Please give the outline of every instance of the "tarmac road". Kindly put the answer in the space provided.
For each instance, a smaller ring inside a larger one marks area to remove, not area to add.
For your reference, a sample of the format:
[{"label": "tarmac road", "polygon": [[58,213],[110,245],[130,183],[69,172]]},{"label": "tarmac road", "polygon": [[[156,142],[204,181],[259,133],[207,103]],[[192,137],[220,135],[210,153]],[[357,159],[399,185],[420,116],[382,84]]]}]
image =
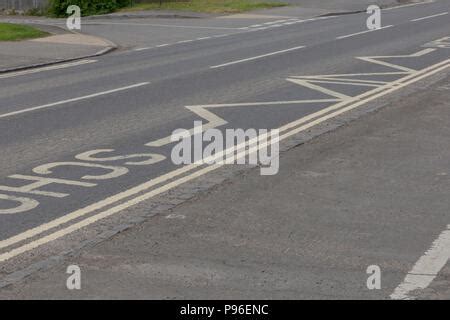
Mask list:
[{"label": "tarmac road", "polygon": [[[210,34],[168,43],[154,43],[102,57],[50,68],[0,75],[0,127],[2,131],[0,167],[0,258],[5,276],[39,261],[81,245],[95,234],[96,223],[114,229],[113,215],[130,211],[137,204],[214,169],[210,166],[177,167],[169,160],[173,144],[166,140],[174,130],[180,128],[192,129],[196,119],[222,130],[229,128],[279,129],[288,135],[301,131],[301,124],[320,120],[321,116],[342,108],[355,108],[380,96],[387,95],[449,68],[450,1],[436,2],[397,8],[382,12],[383,29],[367,32],[365,13],[304,19],[288,18],[275,22],[244,26],[207,26]],[[138,28],[152,27],[142,23]]]}]

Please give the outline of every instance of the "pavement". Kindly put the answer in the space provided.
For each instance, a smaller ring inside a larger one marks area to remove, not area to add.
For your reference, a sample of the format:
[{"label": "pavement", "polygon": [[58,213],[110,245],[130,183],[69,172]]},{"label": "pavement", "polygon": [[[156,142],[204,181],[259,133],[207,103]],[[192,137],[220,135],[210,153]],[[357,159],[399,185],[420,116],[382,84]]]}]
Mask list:
[{"label": "pavement", "polygon": [[31,40],[2,42],[0,48],[0,72],[4,72],[32,67],[40,65],[45,65],[94,56],[107,52],[115,48],[117,46],[110,41],[99,37],[76,33],[69,32],[57,26],[37,25],[38,28],[50,33],[50,35],[46,37]]},{"label": "pavement", "polygon": [[[381,12],[383,28],[374,31],[366,30],[366,13],[305,17],[288,16],[191,19],[169,23],[162,19],[117,21],[96,19],[83,25],[83,33],[116,35],[123,49],[104,56],[0,76],[0,128],[4,134],[0,144],[0,219],[0,296],[4,298],[104,297],[183,298],[217,297],[312,298],[395,298],[446,297],[447,230],[448,150],[447,140],[448,74],[450,54],[449,0],[444,0],[399,7]],[[203,120],[204,125],[222,130],[235,128],[278,129],[282,132],[280,172],[274,176],[260,176],[258,168],[247,166],[199,165],[175,165],[171,160],[171,133],[178,128],[192,129],[194,120]],[[70,264],[81,266],[84,290],[65,292],[65,268]],[[382,289],[366,290],[367,266],[378,265],[382,272]],[[141,30],[135,39],[125,39],[130,30]]]}]

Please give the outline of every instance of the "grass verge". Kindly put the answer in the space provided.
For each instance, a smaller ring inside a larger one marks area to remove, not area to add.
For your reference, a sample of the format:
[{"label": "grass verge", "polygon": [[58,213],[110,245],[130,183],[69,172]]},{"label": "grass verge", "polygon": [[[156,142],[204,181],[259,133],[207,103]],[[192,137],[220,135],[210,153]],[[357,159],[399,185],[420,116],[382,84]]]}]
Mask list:
[{"label": "grass verge", "polygon": [[124,8],[119,11],[158,10],[176,10],[209,13],[238,13],[258,9],[266,9],[276,7],[282,7],[287,5],[286,3],[260,0],[204,0],[172,1],[162,0],[161,5],[158,0],[147,3],[143,3],[135,4],[131,7]]},{"label": "grass verge", "polygon": [[0,41],[14,41],[42,37],[48,35],[48,33],[42,31],[35,28],[29,26],[21,25],[6,23],[0,23]]}]

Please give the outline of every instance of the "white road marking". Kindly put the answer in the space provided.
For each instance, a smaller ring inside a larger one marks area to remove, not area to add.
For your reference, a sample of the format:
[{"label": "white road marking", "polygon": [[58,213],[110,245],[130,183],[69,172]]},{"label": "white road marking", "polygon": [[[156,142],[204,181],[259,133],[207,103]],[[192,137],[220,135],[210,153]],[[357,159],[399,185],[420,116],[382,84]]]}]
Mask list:
[{"label": "white road marking", "polygon": [[155,46],[158,47],[163,47],[171,45],[167,43],[166,44],[162,44]]},{"label": "white road marking", "polygon": [[259,27],[261,28],[257,28],[250,30],[252,31],[265,30],[271,27]]},{"label": "white road marking", "polygon": [[423,45],[423,47],[442,48],[450,48],[450,37],[448,36],[449,37],[444,37],[430,42]]},{"label": "white road marking", "polygon": [[27,198],[10,196],[6,195],[0,194],[0,199],[21,203],[21,205],[12,209],[6,209],[2,210],[2,214],[10,214],[19,213],[19,212],[31,210],[39,205],[39,204],[40,203],[33,199]]},{"label": "white road marking", "polygon": [[422,50],[415,53],[411,55],[407,55],[387,56],[376,56],[362,57],[358,57],[358,59],[369,62],[377,64],[396,69],[402,71],[408,72],[412,72],[416,70],[402,66],[397,65],[380,60],[378,59],[395,58],[420,57],[435,51],[437,49],[433,48],[428,48],[423,50]]},{"label": "white road marking", "polygon": [[322,20],[334,18],[340,17],[344,17],[341,15],[337,16],[328,16],[320,17],[312,18],[304,21],[311,21]]},{"label": "white road marking", "polygon": [[295,47],[287,49],[269,53],[244,59],[233,61],[226,63],[214,66],[209,67],[213,69],[215,68],[218,68],[226,66],[240,63],[254,60],[262,58],[269,56],[280,54],[304,48],[306,46],[297,46],[299,47]]},{"label": "white road marking", "polygon": [[339,40],[341,39],[344,39],[350,37],[363,34],[368,33],[385,29],[392,27],[393,27],[393,25],[389,25],[380,28],[371,30],[367,30],[351,34],[341,36],[337,37],[335,38]]},{"label": "white road marking", "polygon": [[183,43],[187,43],[195,41],[191,39],[189,40],[183,40],[176,42],[180,44]]},{"label": "white road marking", "polygon": [[383,9],[381,10],[386,11],[387,11],[401,8],[413,6],[428,4],[434,3],[436,1],[432,0],[427,1],[418,3],[414,3],[410,4],[396,6]]},{"label": "white road marking", "polygon": [[3,114],[0,114],[0,119],[9,117],[38,110],[40,110],[69,103],[93,98],[114,93],[126,90],[143,86],[149,84],[149,82],[143,82],[132,85],[115,89],[109,90],[88,95],[70,99],[60,101],[47,104],[29,108],[19,110]]},{"label": "white road marking", "polygon": [[448,12],[445,12],[441,13],[433,15],[423,17],[414,19],[413,20],[409,20],[413,22],[420,21],[433,18],[436,17],[442,16],[444,15],[448,15]]},{"label": "white road marking", "polygon": [[279,20],[273,20],[275,21],[271,21],[263,23],[262,24],[266,25],[270,25],[279,23],[281,21]]},{"label": "white road marking", "polygon": [[137,48],[133,50],[135,51],[141,51],[150,49],[153,47],[144,47],[142,48]]},{"label": "white road marking", "polygon": [[[277,101],[268,101],[264,102],[264,101],[260,102],[240,103],[217,104],[215,104],[201,105],[202,108],[218,108],[229,107],[252,106],[275,105],[297,104],[302,103],[324,103],[340,101],[341,100],[333,99],[317,99],[313,100],[299,100]],[[188,106],[189,110],[194,110],[194,107],[198,107],[196,106]],[[156,145],[152,143],[152,147]]]},{"label": "white road marking", "polygon": [[408,273],[403,281],[394,291],[390,296],[391,299],[415,299],[410,293],[419,289],[425,289],[433,281],[440,271],[447,263],[450,256],[450,225],[448,225],[446,230],[444,230],[434,242],[429,250],[424,253]]},{"label": "white road marking", "polygon": [[[315,100],[301,100],[279,101],[262,102],[240,103],[218,104],[201,105],[197,106],[186,106],[187,110],[188,109],[200,117],[207,121],[202,127],[203,131],[221,126],[227,124],[227,121],[207,109],[220,108],[261,106],[278,105],[306,104],[315,103],[323,103],[340,102],[340,99],[317,99]],[[153,147],[160,147],[171,143],[171,138],[172,137],[168,136],[163,138],[155,140],[146,144],[146,146]],[[194,128],[187,131],[192,135],[194,134]]]},{"label": "white road marking", "polygon": [[283,20],[281,20],[266,22],[259,24],[255,24],[247,27],[239,28],[241,29],[251,31],[265,30],[269,28],[275,28],[284,26],[288,26],[294,24],[313,21],[327,19],[336,17],[338,16],[330,16],[328,17],[323,17],[313,18],[302,20],[298,18],[294,18]]},{"label": "white road marking", "polygon": [[157,24],[141,23],[131,23],[109,22],[94,22],[90,23],[85,21],[84,25],[114,25],[135,26],[145,26],[164,27],[190,29],[205,29],[226,30],[238,30],[241,28],[225,27],[218,27],[196,26],[174,25]]},{"label": "white road marking", "polygon": [[268,22],[262,23],[265,25],[270,25],[278,23],[278,21],[270,21],[272,22]]},{"label": "white road marking", "polygon": [[341,93],[333,90],[322,87],[318,85],[313,84],[312,81],[307,81],[299,79],[288,79],[288,81],[298,84],[316,91],[318,91],[327,95],[329,95],[339,99],[343,99],[343,100],[351,98],[350,96]]},{"label": "white road marking", "polygon": [[211,37],[209,36],[205,37],[201,37],[196,39],[197,40],[202,40],[211,39]]},{"label": "white road marking", "polygon": [[35,68],[33,69],[14,72],[2,74],[0,74],[0,79],[8,78],[25,75],[37,73],[47,71],[55,70],[72,67],[88,64],[93,63],[98,61],[96,60],[81,60],[75,62],[60,64],[45,67]]}]

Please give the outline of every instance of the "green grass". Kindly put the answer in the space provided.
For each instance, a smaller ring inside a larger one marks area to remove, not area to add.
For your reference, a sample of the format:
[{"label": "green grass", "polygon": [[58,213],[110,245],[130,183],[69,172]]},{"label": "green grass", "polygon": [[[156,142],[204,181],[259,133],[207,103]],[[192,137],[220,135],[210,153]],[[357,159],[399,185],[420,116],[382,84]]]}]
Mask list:
[{"label": "green grass", "polygon": [[260,0],[197,0],[171,1],[163,0],[161,6],[157,0],[153,2],[136,4],[132,7],[124,8],[119,11],[157,10],[176,10],[197,12],[210,13],[238,13],[258,9],[263,9],[286,6],[286,3]]},{"label": "green grass", "polygon": [[21,25],[6,23],[0,23],[0,41],[12,41],[28,39],[36,38],[41,37],[48,35],[48,33],[39,30],[29,26]]}]

